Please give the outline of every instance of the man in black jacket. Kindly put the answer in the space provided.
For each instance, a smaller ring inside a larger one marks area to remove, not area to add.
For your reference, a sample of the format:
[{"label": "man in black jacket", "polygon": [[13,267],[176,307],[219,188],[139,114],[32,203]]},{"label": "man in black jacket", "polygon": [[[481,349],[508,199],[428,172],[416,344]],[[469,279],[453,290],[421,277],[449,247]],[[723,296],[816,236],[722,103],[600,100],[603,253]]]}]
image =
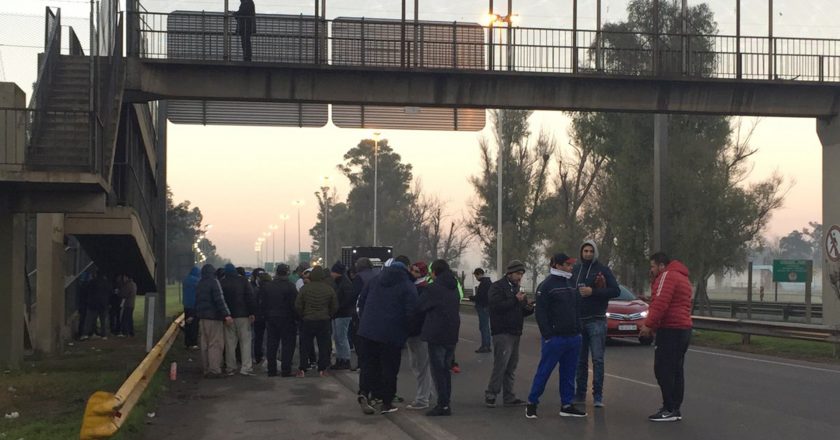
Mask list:
[{"label": "man in black jacket", "polygon": [[579,289],[582,300],[581,304],[582,336],[581,351],[577,368],[575,401],[579,403],[585,402],[588,382],[588,360],[591,352],[593,377],[592,384],[594,407],[599,408],[604,407],[603,398],[604,364],[607,327],[606,314],[609,300],[620,296],[620,290],[617,282],[610,269],[598,261],[598,250],[593,240],[587,240],[580,247],[580,259],[573,269],[572,283]]},{"label": "man in black jacket", "polygon": [[332,267],[330,272],[333,282],[333,286],[336,292],[338,300],[338,310],[333,321],[333,336],[335,344],[336,354],[336,362],[330,367],[335,370],[341,370],[350,369],[351,355],[349,337],[349,329],[358,296],[354,294],[353,284],[345,274],[347,268],[338,260]]},{"label": "man in black jacket", "polygon": [[261,281],[258,293],[258,303],[265,320],[267,331],[267,348],[266,353],[268,376],[272,377],[277,375],[277,355],[278,347],[281,347],[281,355],[280,376],[285,377],[293,376],[291,369],[296,343],[297,326],[296,321],[295,302],[297,295],[297,289],[289,280],[290,266],[281,263],[277,266],[275,279]]},{"label": "man in black jacket", "polygon": [[429,284],[425,293],[418,304],[418,311],[425,315],[422,328],[421,337],[428,345],[431,372],[437,394],[437,405],[426,416],[451,416],[450,400],[451,392],[451,378],[450,367],[453,361],[455,348],[458,338],[460,324],[459,309],[460,297],[457,287],[457,281],[445,260],[435,260],[431,267],[431,272],[434,283]]},{"label": "man in black jacket", "polygon": [[522,405],[527,403],[515,397],[514,390],[515,371],[518,364],[519,344],[524,324],[524,317],[533,313],[533,306],[529,304],[524,291],[520,291],[520,282],[525,272],[525,265],[520,260],[512,260],[507,267],[505,277],[493,283],[489,291],[489,298],[490,320],[493,343],[494,360],[492,374],[485,395],[485,403],[487,407],[496,407],[496,395],[503,390],[503,404],[510,406]]},{"label": "man in black jacket", "polygon": [[228,263],[225,267],[225,276],[220,282],[224,296],[234,322],[232,326],[225,327],[225,352],[226,374],[231,375],[235,374],[237,365],[235,352],[238,343],[241,354],[241,361],[240,375],[253,376],[253,369],[251,353],[252,340],[251,325],[255,321],[256,303],[252,287],[248,280],[237,272],[235,266]]},{"label": "man in black jacket", "polygon": [[216,269],[208,263],[201,268],[201,278],[196,287],[195,311],[196,317],[199,321],[200,345],[203,369],[205,377],[215,378],[222,377],[221,369],[224,347],[224,327],[233,325],[233,320],[223,295],[222,290],[216,275]]},{"label": "man in black jacket", "polygon": [[489,292],[492,282],[489,277],[485,276],[485,271],[481,268],[476,268],[473,273],[475,278],[478,283],[474,290],[474,295],[468,299],[475,303],[475,308],[479,321],[479,328],[481,335],[481,346],[474,352],[479,353],[488,353],[492,351],[491,346],[492,343],[491,336],[489,310]]},{"label": "man in black jacket", "polygon": [[562,253],[557,253],[550,260],[550,274],[539,286],[536,293],[536,317],[541,335],[541,358],[532,385],[526,410],[526,418],[537,419],[537,404],[554,369],[559,365],[561,408],[560,415],[566,417],[583,417],[587,415],[573,405],[575,372],[581,344],[580,296],[578,291],[570,280],[572,267],[575,260]]}]

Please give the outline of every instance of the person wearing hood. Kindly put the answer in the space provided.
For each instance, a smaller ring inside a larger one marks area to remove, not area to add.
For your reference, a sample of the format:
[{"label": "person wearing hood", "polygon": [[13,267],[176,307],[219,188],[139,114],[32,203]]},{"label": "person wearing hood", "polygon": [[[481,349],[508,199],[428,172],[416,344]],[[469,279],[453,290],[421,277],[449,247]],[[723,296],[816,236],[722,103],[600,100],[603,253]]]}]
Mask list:
[{"label": "person wearing hood", "polygon": [[[417,388],[414,400],[407,405],[406,409],[419,410],[428,409],[431,397],[433,384],[429,361],[428,344],[421,337],[422,330],[424,323],[425,313],[418,307],[409,322],[408,338],[406,343],[411,369],[416,379]],[[418,303],[422,303],[428,284],[428,267],[424,261],[417,261],[410,266],[410,270],[418,295]]]},{"label": "person wearing hood", "polygon": [[351,365],[351,354],[349,338],[349,329],[357,299],[354,293],[353,285],[349,278],[345,275],[346,269],[343,263],[337,260],[330,270],[330,274],[338,299],[338,308],[333,321],[333,334],[336,351],[336,359],[335,364],[330,367],[336,370],[343,370],[350,369]]},{"label": "person wearing hood", "polygon": [[374,278],[369,281],[360,294],[357,306],[360,320],[357,351],[361,350],[359,389],[357,401],[365,414],[373,414],[375,410],[371,404],[371,399],[379,399],[383,402],[379,413],[384,414],[398,410],[392,404],[396,393],[397,381],[401,360],[401,349],[405,344],[408,337],[408,322],[415,310],[417,303],[417,290],[410,278],[408,270],[410,263],[408,258],[402,255],[387,261],[383,270]]},{"label": "person wearing hood", "polygon": [[460,319],[459,313],[460,299],[457,280],[446,261],[440,259],[433,262],[431,269],[431,273],[434,283],[429,284],[417,307],[418,311],[424,315],[421,338],[428,346],[429,363],[437,394],[437,402],[436,407],[426,413],[427,416],[451,416],[450,404],[451,390],[451,366],[453,362],[455,349],[459,337]]},{"label": "person wearing hood", "polygon": [[196,297],[195,302],[196,316],[199,320],[200,345],[203,369],[205,377],[214,378],[222,377],[222,363],[224,348],[224,333],[225,325],[233,326],[233,319],[223,295],[221,286],[216,276],[216,270],[211,264],[205,264],[201,270],[201,278],[196,287]]},{"label": "person wearing hood", "polygon": [[185,316],[184,337],[185,346],[189,349],[198,349],[198,320],[195,313],[196,293],[196,287],[200,279],[200,269],[196,266],[194,266],[187,277],[182,282],[182,302]]},{"label": "person wearing hood", "polygon": [[603,399],[604,364],[607,327],[606,312],[610,299],[620,296],[620,291],[617,281],[609,268],[598,260],[598,250],[594,241],[588,239],[580,246],[580,259],[573,269],[573,275],[572,279],[574,286],[578,287],[582,298],[581,307],[582,335],[581,351],[576,376],[576,386],[575,403],[585,403],[587,391],[589,358],[591,354],[593,376],[592,383],[592,392],[595,409],[604,407]]},{"label": "person wearing hood", "polygon": [[[269,377],[277,376],[277,352],[279,347],[281,351],[280,358],[280,377],[292,377],[291,369],[296,343],[296,335],[297,331],[295,302],[298,294],[296,287],[289,279],[290,267],[282,263],[277,266],[275,279],[260,280],[257,298],[258,304],[266,323],[267,335],[267,372]],[[265,272],[260,275],[269,276]]]},{"label": "person wearing hood", "polygon": [[572,280],[572,268],[575,260],[562,253],[557,253],[550,259],[550,274],[537,287],[535,313],[541,336],[541,357],[532,384],[526,409],[526,418],[536,419],[539,400],[554,369],[558,366],[561,403],[560,417],[583,417],[587,414],[574,405],[575,375],[581,343],[581,321],[580,317],[581,297]]},{"label": "person wearing hood", "polygon": [[252,35],[256,33],[256,14],[254,0],[240,0],[240,4],[239,8],[234,14],[236,21],[236,32],[240,37],[243,57],[243,61],[250,62],[252,59],[252,43],[251,41]]},{"label": "person wearing hood", "polygon": [[[314,351],[313,338],[317,340],[318,348],[317,366],[320,376],[325,377],[327,369],[330,365],[331,346],[331,320],[338,310],[338,299],[334,289],[330,284],[326,270],[317,266],[310,271],[310,281],[301,288],[295,302],[296,311],[301,320],[300,328],[302,344],[300,348],[300,360],[314,359]],[[302,361],[298,373],[298,377],[305,377],[306,367]]]},{"label": "person wearing hood", "polygon": [[689,345],[692,328],[691,310],[692,306],[692,286],[686,266],[678,260],[670,260],[666,254],[659,252],[650,256],[651,290],[651,301],[648,315],[640,331],[641,337],[651,337],[655,331],[655,346],[654,372],[661,391],[662,399],[662,408],[647,419],[653,422],[671,422],[683,419],[680,410],[684,395],[684,358]]},{"label": "person wearing hood", "polygon": [[240,275],[233,264],[227,263],[225,267],[225,276],[220,282],[224,296],[235,325],[225,327],[225,359],[227,374],[231,375],[235,374],[237,365],[236,356],[236,348],[238,343],[241,356],[241,366],[238,373],[249,377],[254,374],[251,354],[252,344],[252,335],[251,324],[255,321],[256,307],[256,302],[250,282],[244,277]]},{"label": "person wearing hood", "polygon": [[494,356],[492,373],[485,394],[485,406],[491,408],[496,407],[496,398],[499,393],[503,392],[503,404],[507,406],[523,406],[526,402],[517,398],[514,392],[515,373],[518,363],[520,339],[523,331],[525,317],[534,313],[533,304],[529,304],[525,292],[521,290],[520,283],[526,271],[525,266],[520,260],[511,260],[506,269],[506,275],[492,284],[488,293],[489,297],[490,319]]}]

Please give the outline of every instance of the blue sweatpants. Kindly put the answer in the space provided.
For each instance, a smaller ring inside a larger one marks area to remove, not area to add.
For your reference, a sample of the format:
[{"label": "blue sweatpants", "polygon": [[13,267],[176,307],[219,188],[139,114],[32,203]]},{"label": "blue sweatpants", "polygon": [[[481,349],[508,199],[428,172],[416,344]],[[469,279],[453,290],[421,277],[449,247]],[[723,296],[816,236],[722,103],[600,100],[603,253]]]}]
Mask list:
[{"label": "blue sweatpants", "polygon": [[559,365],[559,388],[561,400],[563,406],[573,403],[575,388],[575,377],[582,339],[581,335],[574,336],[556,336],[549,339],[542,339],[541,356],[537,371],[534,378],[528,399],[529,403],[538,404],[542,394],[555,366]]}]

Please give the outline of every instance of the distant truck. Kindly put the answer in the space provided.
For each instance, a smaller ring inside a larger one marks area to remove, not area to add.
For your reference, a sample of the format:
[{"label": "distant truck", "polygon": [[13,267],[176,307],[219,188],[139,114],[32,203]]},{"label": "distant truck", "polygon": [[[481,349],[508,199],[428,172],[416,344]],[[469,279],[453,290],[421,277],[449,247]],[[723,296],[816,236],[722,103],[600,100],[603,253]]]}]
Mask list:
[{"label": "distant truck", "polygon": [[393,247],[387,246],[381,246],[377,247],[369,246],[342,246],[341,261],[348,268],[353,267],[357,259],[364,257],[369,258],[373,264],[375,268],[381,267],[389,259],[393,257]]}]

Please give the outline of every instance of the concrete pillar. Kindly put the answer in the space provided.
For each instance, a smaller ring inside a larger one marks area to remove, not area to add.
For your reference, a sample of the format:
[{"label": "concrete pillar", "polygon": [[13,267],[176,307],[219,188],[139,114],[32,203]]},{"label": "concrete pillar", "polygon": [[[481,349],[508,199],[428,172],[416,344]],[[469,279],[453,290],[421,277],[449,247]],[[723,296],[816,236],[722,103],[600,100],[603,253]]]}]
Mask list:
[{"label": "concrete pillar", "polygon": [[37,307],[32,320],[35,329],[34,348],[43,353],[54,353],[60,350],[63,338],[67,335],[65,322],[64,253],[64,214],[37,214],[36,262],[37,273],[36,302]]},{"label": "concrete pillar", "polygon": [[817,119],[817,133],[823,147],[822,166],[822,183],[823,266],[822,285],[823,313],[823,324],[840,327],[840,252],[840,207],[840,195],[837,191],[840,187],[840,174],[836,170],[840,162],[840,116],[836,116],[830,119]]},{"label": "concrete pillar", "polygon": [[12,213],[9,209],[7,198],[0,195],[0,368],[7,369],[18,369],[23,361],[24,347],[24,320],[25,306],[24,302],[25,276],[25,218],[23,214]]},{"label": "concrete pillar", "polygon": [[653,247],[652,252],[664,252],[670,255],[668,235],[668,194],[664,184],[667,175],[668,163],[668,140],[669,116],[664,114],[654,114],[654,121],[654,213],[653,218],[654,226]]},{"label": "concrete pillar", "polygon": [[21,165],[24,161],[25,143],[26,139],[24,127],[26,118],[26,112],[12,109],[25,109],[25,94],[15,83],[0,83],[0,107],[8,110],[0,110],[0,167],[10,165]]}]

